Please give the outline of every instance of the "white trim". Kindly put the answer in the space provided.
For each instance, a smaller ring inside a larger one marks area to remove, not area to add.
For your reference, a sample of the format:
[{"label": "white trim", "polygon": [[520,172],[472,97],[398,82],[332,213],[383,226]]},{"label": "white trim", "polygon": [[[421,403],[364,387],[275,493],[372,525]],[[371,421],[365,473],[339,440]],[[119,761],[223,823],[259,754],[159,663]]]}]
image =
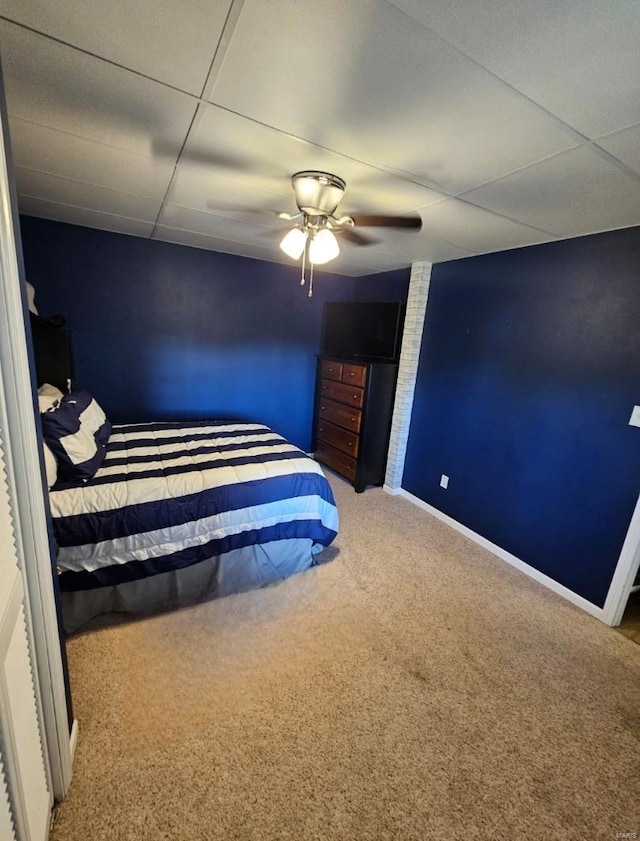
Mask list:
[{"label": "white trim", "polygon": [[2,388],[7,414],[7,469],[15,527],[18,559],[26,583],[24,604],[29,642],[34,656],[35,691],[39,718],[46,742],[46,768],[55,798],[61,800],[69,787],[72,773],[64,678],[53,586],[53,573],[45,507],[41,456],[35,424],[35,401],[32,387],[26,340],[24,293],[14,232],[14,212],[15,204],[8,164],[6,113],[0,81],[0,204],[0,367],[2,371]]},{"label": "white trim", "polygon": [[603,620],[603,610],[590,602],[500,547],[402,488],[397,493],[413,504],[444,522],[452,528],[509,564],[596,618]]},{"label": "white trim", "polygon": [[393,487],[386,484],[383,485],[383,490],[388,494],[393,496],[398,495],[401,493],[402,489],[398,487]]},{"label": "white trim", "polygon": [[632,591],[634,582],[640,563],[640,495],[639,495],[630,524],[609,589],[604,606],[602,620],[611,626],[620,625],[629,595]]}]

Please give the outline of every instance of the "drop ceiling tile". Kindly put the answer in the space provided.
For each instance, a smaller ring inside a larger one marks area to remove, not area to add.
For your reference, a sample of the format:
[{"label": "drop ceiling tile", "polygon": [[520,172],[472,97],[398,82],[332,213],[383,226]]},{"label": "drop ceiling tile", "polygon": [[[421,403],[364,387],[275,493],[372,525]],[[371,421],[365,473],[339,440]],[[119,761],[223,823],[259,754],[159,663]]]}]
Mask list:
[{"label": "drop ceiling tile", "polygon": [[202,233],[171,228],[160,224],[154,231],[153,239],[225,253],[273,262],[282,262],[277,259],[278,255],[271,249],[261,247],[251,243],[245,243],[213,236],[208,236]]},{"label": "drop ceiling tile", "polygon": [[546,242],[557,238],[552,234],[543,232],[495,214],[482,208],[476,207],[458,199],[452,199],[421,210],[423,228],[431,236],[439,238],[476,253],[483,253]]},{"label": "drop ceiling tile", "polygon": [[229,0],[163,0],[159,3],[132,2],[128,0],[66,0],[54,3],[44,3],[39,0],[0,0],[0,14],[43,33],[173,86],[199,95],[204,85],[230,6]]},{"label": "drop ceiling tile", "polygon": [[158,221],[160,225],[174,229],[198,233],[224,240],[253,243],[258,247],[277,251],[279,238],[277,231],[267,227],[251,224],[212,213],[197,211],[170,203],[165,205]]},{"label": "drop ceiling tile", "polygon": [[233,179],[217,175],[207,164],[181,163],[177,170],[168,198],[170,203],[206,213],[212,213],[252,224],[261,225],[268,227],[282,227],[284,223],[276,215],[279,210],[289,209],[288,196],[269,193]]},{"label": "drop ceiling tile", "polygon": [[161,201],[108,189],[19,167],[15,167],[15,175],[18,194],[44,200],[98,211],[148,222],[154,222],[160,210]]},{"label": "drop ceiling tile", "polygon": [[86,227],[144,237],[149,237],[153,230],[153,224],[151,223],[78,207],[55,203],[41,199],[18,195],[19,210],[21,214],[53,220]]},{"label": "drop ceiling tile", "polygon": [[474,256],[477,252],[462,247],[433,235],[427,228],[419,233],[386,232],[373,247],[373,250],[403,258],[403,265],[409,265],[414,262],[425,261],[434,263]]},{"label": "drop ceiling tile", "polygon": [[640,14],[637,0],[617,0],[613,3],[600,0],[511,0],[507,3],[502,0],[449,0],[445,3],[426,3],[422,0],[391,0],[394,4],[425,26],[429,27],[511,85],[587,136],[593,137],[640,122],[640,98],[637,93],[640,74]]},{"label": "drop ceiling tile", "polygon": [[[346,181],[347,187],[341,208],[344,212],[368,210],[372,212],[402,213],[441,200],[443,195],[394,173],[389,173],[254,122],[237,114],[213,106],[201,107],[183,152],[172,200],[184,203],[187,199],[191,204],[195,200],[184,195],[198,196],[197,179],[225,178],[217,183],[220,201],[242,202],[241,190],[262,191],[267,206],[274,207],[272,196],[282,197],[275,207],[292,212],[296,210],[290,178],[297,171],[312,169],[335,173]],[[189,167],[201,167],[182,172],[183,163]],[[225,194],[238,191],[237,197]],[[250,208],[251,197],[245,193]],[[182,198],[176,198],[179,190]]]},{"label": "drop ceiling tile", "polygon": [[[339,275],[347,277],[356,277],[379,273],[371,269],[366,269],[362,267],[349,265],[343,262],[341,262],[340,268]],[[320,277],[326,272],[320,272],[320,266],[316,271]],[[314,279],[314,287],[315,285],[315,277]],[[380,271],[386,271],[385,269]]]},{"label": "drop ceiling tile", "polygon": [[640,173],[640,125],[636,125],[626,130],[609,135],[596,141],[598,145],[610,153],[619,160],[635,171]]},{"label": "drop ceiling tile", "polygon": [[11,144],[14,164],[30,169],[77,180],[95,185],[157,199],[163,198],[169,185],[174,167],[171,162],[135,154],[13,117],[10,121]]},{"label": "drop ceiling tile", "polygon": [[343,240],[340,244],[340,256],[326,266],[326,270],[340,273],[342,264],[353,266],[358,266],[369,271],[386,271],[409,266],[411,261],[399,255],[388,254],[370,247],[358,246]]},{"label": "drop ceiling tile", "polygon": [[569,237],[640,224],[640,182],[626,176],[613,165],[585,147],[562,154],[470,192],[466,197],[472,202],[518,221],[550,231],[559,236]]},{"label": "drop ceiling tile", "polygon": [[356,160],[412,174],[412,179],[450,194],[461,191],[575,145],[576,141],[518,94],[384,0],[364,0],[358,3],[324,0],[309,4],[286,0],[275,4],[247,0],[210,97],[211,101],[280,130],[339,152]]},{"label": "drop ceiling tile", "polygon": [[195,100],[188,96],[25,30],[0,20],[0,42],[8,110],[10,115],[140,155],[153,156],[154,146],[161,145],[166,149],[172,149],[176,158],[196,109]]}]

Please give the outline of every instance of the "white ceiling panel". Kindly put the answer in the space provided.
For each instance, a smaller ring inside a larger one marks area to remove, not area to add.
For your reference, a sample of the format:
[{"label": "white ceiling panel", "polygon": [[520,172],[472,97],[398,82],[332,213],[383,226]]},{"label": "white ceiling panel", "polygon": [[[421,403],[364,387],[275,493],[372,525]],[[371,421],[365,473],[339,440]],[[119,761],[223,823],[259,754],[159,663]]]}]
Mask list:
[{"label": "white ceiling panel", "polygon": [[161,226],[214,236],[232,241],[256,241],[256,245],[276,252],[279,240],[287,229],[283,227],[283,231],[279,238],[277,230],[256,224],[252,224],[210,213],[198,211],[170,203],[165,205],[158,222]]},{"label": "white ceiling panel", "polygon": [[10,119],[10,131],[14,164],[30,169],[85,182],[91,184],[162,200],[169,185],[175,164],[167,160],[159,160],[146,156],[133,154],[120,149],[36,124],[15,117]]},{"label": "white ceiling panel", "polygon": [[16,185],[18,194],[62,203],[149,222],[154,222],[161,208],[161,202],[157,200],[108,189],[74,180],[51,175],[20,167],[15,167]]},{"label": "white ceiling panel", "polygon": [[628,129],[597,140],[597,145],[603,148],[634,171],[640,174],[640,125],[636,125]]},{"label": "white ceiling panel", "polygon": [[375,248],[371,246],[359,246],[344,240],[340,240],[340,254],[338,258],[325,266],[326,271],[340,273],[342,264],[361,267],[363,275],[373,270],[374,272],[387,271],[409,266],[411,262],[397,255],[385,253],[381,248]]},{"label": "white ceiling panel", "polygon": [[181,162],[202,165],[202,172],[232,180],[249,188],[282,197],[284,202],[277,205],[280,209],[292,211],[296,210],[289,177],[297,171],[312,169],[335,173],[347,182],[347,190],[341,208],[346,212],[358,210],[393,213],[402,213],[443,199],[443,195],[422,185],[362,163],[348,156],[337,154],[314,144],[296,138],[218,107],[204,105],[200,110],[182,154]]},{"label": "white ceiling panel", "polygon": [[421,232],[394,231],[389,229],[380,230],[368,229],[365,235],[375,237],[377,241],[370,246],[357,249],[354,256],[358,258],[363,251],[367,255],[374,255],[381,253],[396,259],[403,259],[403,265],[409,265],[415,261],[428,261],[433,263],[473,256],[476,252],[450,242],[435,235],[426,225]]},{"label": "white ceiling panel", "polygon": [[137,154],[151,156],[156,145],[161,144],[166,148],[174,148],[177,155],[195,112],[195,101],[188,96],[62,45],[0,20],[0,44],[9,114],[13,116],[109,145]]},{"label": "white ceiling panel", "polygon": [[383,0],[364,0],[358,3],[324,0],[306,4],[288,0],[276,4],[246,0],[210,100],[256,120],[363,161],[413,174],[414,179],[450,193],[462,191],[576,144],[574,140],[516,93]]},{"label": "white ceiling panel", "polygon": [[277,255],[270,248],[262,248],[252,243],[242,242],[211,236],[196,232],[182,230],[160,225],[154,230],[153,239],[180,244],[223,253],[227,253],[273,262],[282,262],[275,259]]},{"label": "white ceiling panel", "polygon": [[149,237],[153,230],[153,223],[118,216],[78,207],[51,202],[41,199],[24,196],[18,196],[19,210],[21,214],[44,218],[76,225],[143,237]]},{"label": "white ceiling panel", "polygon": [[640,5],[637,0],[561,0],[511,0],[507,3],[502,0],[439,0],[427,3],[422,0],[390,0],[424,26],[429,27],[501,78],[588,137],[593,137],[640,122],[640,97],[637,90],[640,73]]},{"label": "white ceiling panel", "polygon": [[554,235],[521,224],[465,202],[458,199],[452,199],[421,210],[424,231],[431,235],[477,253],[507,249],[544,242],[555,239]]},{"label": "white ceiling panel", "polygon": [[43,2],[39,0],[0,0],[0,14],[50,36],[183,90],[199,95],[203,88],[231,4],[229,0],[152,0],[65,0],[61,2]]},{"label": "white ceiling panel", "polygon": [[208,213],[212,213],[249,223],[270,227],[282,227],[284,223],[276,217],[277,210],[290,210],[289,196],[283,195],[275,195],[229,178],[217,176],[204,164],[181,164],[176,173],[168,199],[170,203]]},{"label": "white ceiling panel", "polygon": [[[358,231],[370,240],[370,244],[355,250],[366,252],[366,256],[379,253],[396,258],[404,258],[405,265],[418,260],[427,260],[434,263],[466,257],[476,253],[473,249],[456,244],[447,239],[430,223],[424,224],[424,211],[420,211],[423,217],[423,225],[421,231],[401,230],[396,230],[389,228],[362,228]],[[434,210],[442,204],[433,205],[429,210]]]},{"label": "white ceiling panel", "polygon": [[472,191],[467,195],[470,201],[506,216],[566,237],[640,224],[640,182],[625,175],[614,166],[589,149],[583,148],[562,154],[510,176]]}]

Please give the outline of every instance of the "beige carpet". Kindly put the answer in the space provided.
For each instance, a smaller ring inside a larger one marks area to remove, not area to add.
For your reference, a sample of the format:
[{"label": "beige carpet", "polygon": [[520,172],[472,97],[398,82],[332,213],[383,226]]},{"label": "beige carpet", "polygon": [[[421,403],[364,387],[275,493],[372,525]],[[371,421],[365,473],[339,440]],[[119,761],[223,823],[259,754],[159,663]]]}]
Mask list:
[{"label": "beige carpet", "polygon": [[332,562],[268,589],[232,597],[150,620],[115,626],[72,638],[69,651],[75,711],[81,727],[72,787],[54,822],[53,841],[225,839],[355,841],[397,839],[526,839],[530,841],[614,839],[618,832],[640,833],[640,647],[564,601],[403,500],[373,488],[362,495],[332,477],[343,523]]}]

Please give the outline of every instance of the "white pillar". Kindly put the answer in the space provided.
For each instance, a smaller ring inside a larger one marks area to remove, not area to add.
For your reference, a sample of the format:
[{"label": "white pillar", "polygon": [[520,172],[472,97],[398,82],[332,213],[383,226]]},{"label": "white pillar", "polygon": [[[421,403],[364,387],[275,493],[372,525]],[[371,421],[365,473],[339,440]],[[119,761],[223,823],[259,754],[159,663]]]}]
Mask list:
[{"label": "white pillar", "polygon": [[396,392],[384,488],[388,493],[397,494],[401,487],[417,372],[432,266],[430,262],[417,262],[412,264]]}]

